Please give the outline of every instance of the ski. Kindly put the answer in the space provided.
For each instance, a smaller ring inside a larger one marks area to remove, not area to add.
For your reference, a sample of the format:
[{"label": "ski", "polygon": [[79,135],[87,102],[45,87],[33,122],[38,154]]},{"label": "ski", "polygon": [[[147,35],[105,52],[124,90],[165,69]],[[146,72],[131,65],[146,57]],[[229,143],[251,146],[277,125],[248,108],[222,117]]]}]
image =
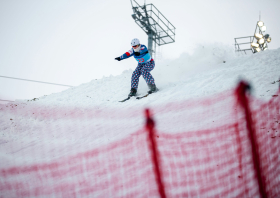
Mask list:
[{"label": "ski", "polygon": [[157,90],[153,92],[149,91],[148,92],[146,95],[140,97],[136,97],[136,99],[139,99],[137,100],[144,98],[153,93],[157,93],[155,92],[159,91],[159,89],[155,89]]},{"label": "ski", "polygon": [[138,99],[138,100],[148,96],[149,95],[151,94],[149,93],[143,96],[135,98]]},{"label": "ski", "polygon": [[125,99],[118,102],[124,102],[130,99],[130,97],[129,97]]}]

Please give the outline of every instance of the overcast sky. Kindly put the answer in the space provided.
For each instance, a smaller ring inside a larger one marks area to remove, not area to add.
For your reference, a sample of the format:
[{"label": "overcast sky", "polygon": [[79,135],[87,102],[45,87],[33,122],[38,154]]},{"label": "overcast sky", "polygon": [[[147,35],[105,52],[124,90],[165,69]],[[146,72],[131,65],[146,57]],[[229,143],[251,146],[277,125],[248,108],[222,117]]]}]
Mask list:
[{"label": "overcast sky", "polygon": [[[14,77],[76,86],[104,76],[117,75],[128,69],[135,69],[137,62],[132,58],[119,62],[113,59],[121,55],[131,48],[130,43],[133,38],[139,38],[141,43],[147,45],[147,36],[131,18],[132,10],[130,0],[15,0],[0,0],[0,76]],[[272,36],[272,41],[269,45],[269,49],[276,49],[280,47],[280,0],[198,0],[194,1],[188,0],[146,0],[146,4],[153,3],[176,28],[176,34],[175,43],[165,45],[160,48],[163,57],[167,59],[175,59],[185,52],[191,53],[195,46],[213,42],[218,42],[234,46],[234,38],[253,35],[261,10],[261,18],[267,27],[267,32]],[[0,99],[4,100],[27,99],[58,92],[67,89],[65,87],[0,78]],[[144,0],[137,0],[140,5],[144,5]]]}]

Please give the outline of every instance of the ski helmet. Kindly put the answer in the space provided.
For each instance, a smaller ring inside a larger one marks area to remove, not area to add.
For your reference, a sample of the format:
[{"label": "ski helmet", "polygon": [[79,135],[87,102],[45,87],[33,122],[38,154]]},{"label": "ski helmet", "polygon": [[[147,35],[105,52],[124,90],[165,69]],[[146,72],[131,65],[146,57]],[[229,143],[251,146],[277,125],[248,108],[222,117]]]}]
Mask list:
[{"label": "ski helmet", "polygon": [[135,38],[131,41],[131,46],[139,45],[140,43],[139,39]]}]

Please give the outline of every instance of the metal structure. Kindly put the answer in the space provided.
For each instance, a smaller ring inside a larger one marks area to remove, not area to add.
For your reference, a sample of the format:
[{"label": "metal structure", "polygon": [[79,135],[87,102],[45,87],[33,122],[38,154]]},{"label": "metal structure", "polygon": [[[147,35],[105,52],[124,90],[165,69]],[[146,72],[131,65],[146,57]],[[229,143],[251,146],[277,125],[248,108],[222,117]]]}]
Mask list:
[{"label": "metal structure", "polygon": [[[264,33],[266,30],[266,26],[264,26],[264,23],[263,23],[260,18],[256,25],[254,36],[251,36],[234,38],[235,42],[235,52],[244,52],[246,55],[246,51],[252,51],[252,53],[256,53],[260,51],[263,51],[269,48],[267,44],[271,42],[271,38],[268,33],[264,35]],[[240,46],[242,45],[247,45],[250,44],[245,49]],[[246,39],[245,41],[244,43],[244,39]]]},{"label": "metal structure", "polygon": [[163,45],[175,42],[175,28],[153,4],[145,4],[141,7],[135,0],[131,0],[131,4],[133,11],[132,17],[139,26],[148,36],[148,50],[152,56],[155,54],[156,50],[156,45],[160,46]]},{"label": "metal structure", "polygon": [[[251,43],[253,42],[254,38],[254,36],[248,36],[246,37],[242,37],[234,38],[235,42],[235,52],[244,52],[246,55],[246,51],[252,51]],[[240,46],[243,45],[241,46],[248,45],[250,45],[246,47],[248,48],[245,48],[245,49]]]}]

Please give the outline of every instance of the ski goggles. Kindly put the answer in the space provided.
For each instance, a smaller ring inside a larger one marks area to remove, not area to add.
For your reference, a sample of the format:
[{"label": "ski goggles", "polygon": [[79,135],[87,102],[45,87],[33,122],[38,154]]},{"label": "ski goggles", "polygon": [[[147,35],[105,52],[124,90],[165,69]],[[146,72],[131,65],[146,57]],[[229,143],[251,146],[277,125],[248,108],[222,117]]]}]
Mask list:
[{"label": "ski goggles", "polygon": [[136,46],[131,46],[134,48],[138,47],[140,45],[134,45]]}]

